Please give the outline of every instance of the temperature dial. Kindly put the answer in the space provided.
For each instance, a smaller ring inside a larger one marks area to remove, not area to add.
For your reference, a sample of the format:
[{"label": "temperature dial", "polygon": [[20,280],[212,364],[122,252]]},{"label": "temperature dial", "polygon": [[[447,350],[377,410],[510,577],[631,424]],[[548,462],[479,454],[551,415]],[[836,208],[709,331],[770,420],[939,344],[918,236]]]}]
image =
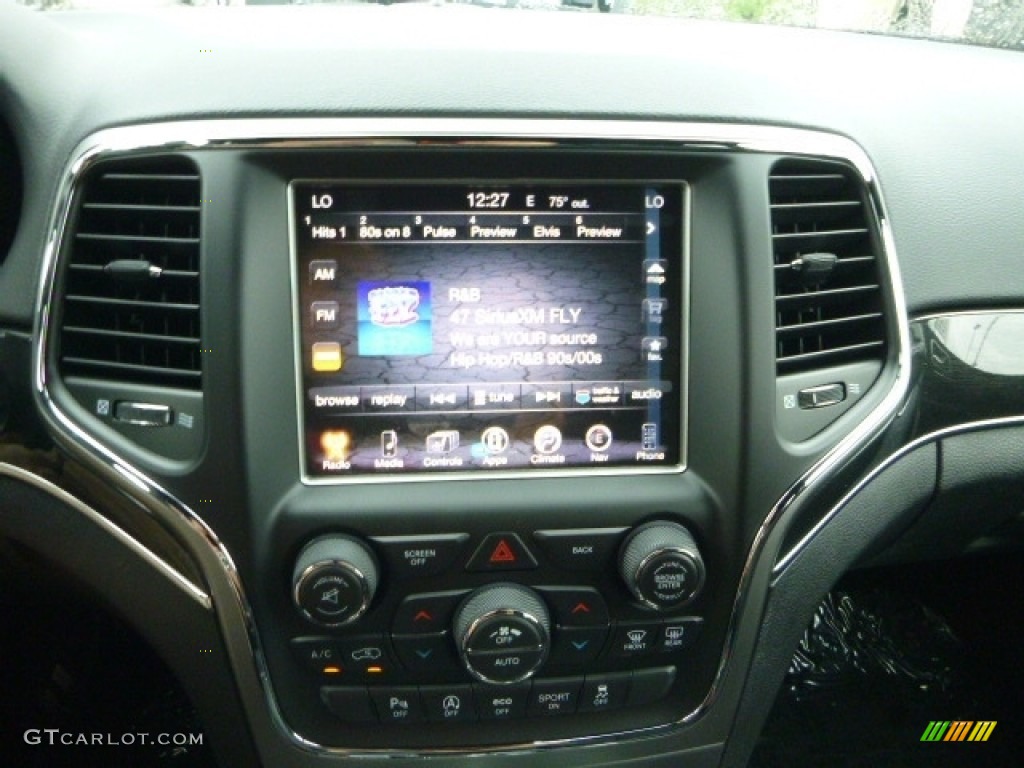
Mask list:
[{"label": "temperature dial", "polygon": [[501,583],[480,588],[468,596],[456,612],[454,631],[463,663],[468,671],[477,679],[491,684],[511,684],[527,679],[537,671],[547,658],[549,648],[550,622],[548,611],[541,597],[531,589],[517,584]]}]

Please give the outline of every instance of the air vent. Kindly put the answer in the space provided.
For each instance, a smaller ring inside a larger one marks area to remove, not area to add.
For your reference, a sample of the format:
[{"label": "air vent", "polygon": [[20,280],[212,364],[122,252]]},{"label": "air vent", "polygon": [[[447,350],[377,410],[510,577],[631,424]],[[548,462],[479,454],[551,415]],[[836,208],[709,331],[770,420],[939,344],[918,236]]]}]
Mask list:
[{"label": "air vent", "polygon": [[94,168],[85,179],[78,207],[64,282],[59,363],[63,374],[197,390],[201,384],[199,284],[200,179],[193,162],[181,157],[110,161]]},{"label": "air vent", "polygon": [[807,371],[858,361],[883,359],[886,335],[879,267],[869,217],[865,208],[863,186],[852,170],[843,165],[824,161],[786,159],[774,164],[770,177],[770,194],[775,283],[777,367],[778,375]]}]

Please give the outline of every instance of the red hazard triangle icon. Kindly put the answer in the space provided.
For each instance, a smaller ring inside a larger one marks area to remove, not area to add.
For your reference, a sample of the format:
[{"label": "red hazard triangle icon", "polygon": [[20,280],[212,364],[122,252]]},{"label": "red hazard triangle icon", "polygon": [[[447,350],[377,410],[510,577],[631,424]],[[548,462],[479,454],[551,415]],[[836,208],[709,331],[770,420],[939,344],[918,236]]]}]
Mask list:
[{"label": "red hazard triangle icon", "polygon": [[505,539],[501,539],[492,552],[489,558],[489,562],[493,564],[504,563],[515,563],[517,559],[516,555]]}]

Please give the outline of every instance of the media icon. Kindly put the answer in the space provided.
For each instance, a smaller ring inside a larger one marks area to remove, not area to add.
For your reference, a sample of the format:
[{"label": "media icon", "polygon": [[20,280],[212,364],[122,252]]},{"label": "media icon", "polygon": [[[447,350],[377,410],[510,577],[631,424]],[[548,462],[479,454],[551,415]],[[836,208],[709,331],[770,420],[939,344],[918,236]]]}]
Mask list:
[{"label": "media icon", "polygon": [[451,453],[459,447],[460,437],[459,431],[455,430],[441,430],[429,434],[426,439],[426,449],[427,453],[436,454],[444,454]]},{"label": "media icon", "polygon": [[398,442],[398,436],[396,430],[386,430],[381,432],[381,454],[383,458],[394,458],[397,456]]},{"label": "media icon", "polygon": [[559,429],[551,425],[543,425],[535,432],[534,439],[534,446],[538,453],[545,455],[550,455],[556,453],[562,445],[562,435]]},{"label": "media icon", "polygon": [[612,432],[608,427],[602,424],[597,424],[589,428],[585,436],[585,443],[590,450],[596,452],[604,452],[608,450],[612,443]]},{"label": "media icon", "polygon": [[494,455],[502,453],[508,448],[510,441],[509,435],[505,429],[496,426],[492,426],[484,430],[481,436],[481,442],[487,454]]}]

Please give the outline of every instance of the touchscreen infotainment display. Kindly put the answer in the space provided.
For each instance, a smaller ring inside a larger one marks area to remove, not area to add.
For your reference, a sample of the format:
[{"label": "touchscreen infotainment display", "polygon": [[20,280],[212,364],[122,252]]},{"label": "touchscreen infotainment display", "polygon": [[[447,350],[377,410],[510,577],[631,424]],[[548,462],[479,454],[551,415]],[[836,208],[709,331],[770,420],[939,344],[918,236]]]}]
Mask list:
[{"label": "touchscreen infotainment display", "polygon": [[294,181],[291,186],[295,312],[304,470],[310,479],[378,474],[658,467],[675,467],[681,463],[685,297],[685,185],[680,183],[440,183],[368,184],[333,181]]}]

